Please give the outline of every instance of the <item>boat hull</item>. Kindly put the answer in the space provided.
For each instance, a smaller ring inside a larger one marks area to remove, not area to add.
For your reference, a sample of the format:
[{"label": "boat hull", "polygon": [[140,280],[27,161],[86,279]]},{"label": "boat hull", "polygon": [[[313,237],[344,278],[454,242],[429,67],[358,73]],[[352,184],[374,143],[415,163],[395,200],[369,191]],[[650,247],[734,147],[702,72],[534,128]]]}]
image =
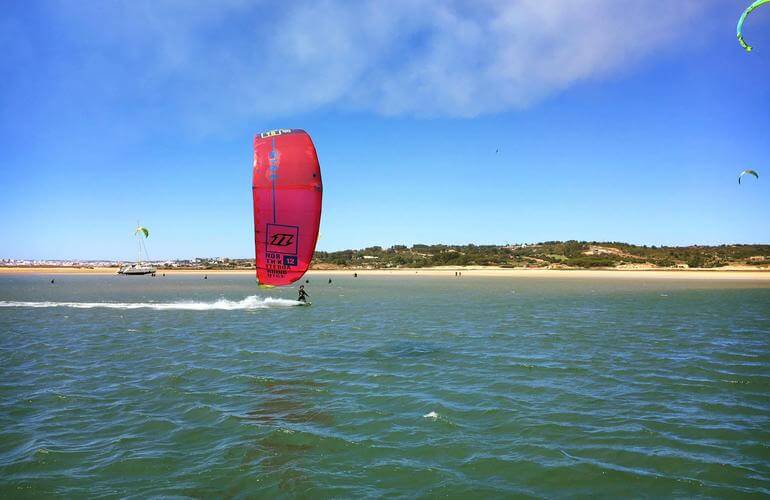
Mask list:
[{"label": "boat hull", "polygon": [[156,268],[148,266],[130,266],[122,268],[118,271],[118,274],[129,275],[155,275],[156,271]]}]

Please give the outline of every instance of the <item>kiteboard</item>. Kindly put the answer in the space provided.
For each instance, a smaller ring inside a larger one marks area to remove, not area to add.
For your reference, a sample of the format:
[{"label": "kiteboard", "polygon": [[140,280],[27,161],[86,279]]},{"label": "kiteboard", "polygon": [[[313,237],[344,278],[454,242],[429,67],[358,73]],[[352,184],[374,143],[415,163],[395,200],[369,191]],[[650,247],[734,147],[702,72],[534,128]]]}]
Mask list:
[{"label": "kiteboard", "polygon": [[321,213],[322,191],[321,173],[316,151],[310,136],[301,129],[278,129],[259,134],[254,138],[253,193],[256,274],[259,285],[288,286],[302,277],[309,267],[318,237]]},{"label": "kiteboard", "polygon": [[298,301],[299,302],[298,306],[311,306],[312,304],[312,302],[308,302]]}]

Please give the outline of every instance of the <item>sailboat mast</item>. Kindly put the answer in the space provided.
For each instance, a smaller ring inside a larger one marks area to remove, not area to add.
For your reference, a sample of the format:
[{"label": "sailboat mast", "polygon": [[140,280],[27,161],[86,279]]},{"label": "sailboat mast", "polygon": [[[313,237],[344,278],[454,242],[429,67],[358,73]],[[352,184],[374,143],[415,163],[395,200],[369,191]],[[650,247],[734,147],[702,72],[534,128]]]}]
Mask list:
[{"label": "sailboat mast", "polygon": [[140,246],[141,244],[140,257],[141,255],[141,251],[143,251],[144,255],[144,261],[150,261],[148,253],[146,249],[146,246],[143,239],[140,236]]},{"label": "sailboat mast", "polygon": [[141,264],[142,260],[142,255],[141,251],[142,245],[141,236],[140,234],[136,234],[138,247],[138,257],[137,264]]}]

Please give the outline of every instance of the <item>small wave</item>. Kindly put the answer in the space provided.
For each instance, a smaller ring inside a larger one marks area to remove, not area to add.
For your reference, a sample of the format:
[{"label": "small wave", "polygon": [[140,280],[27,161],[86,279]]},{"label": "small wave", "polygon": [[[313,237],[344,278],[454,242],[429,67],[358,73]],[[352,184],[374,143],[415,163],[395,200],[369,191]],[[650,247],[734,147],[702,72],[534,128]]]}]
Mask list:
[{"label": "small wave", "polygon": [[140,303],[120,302],[56,302],[46,301],[36,302],[14,301],[0,301],[0,307],[45,308],[54,308],[59,307],[81,309],[103,308],[108,309],[137,309],[205,311],[214,310],[248,310],[287,307],[302,305],[299,301],[287,299],[268,297],[261,297],[254,295],[239,301],[220,299],[212,302],[186,301],[164,303],[144,302]]}]

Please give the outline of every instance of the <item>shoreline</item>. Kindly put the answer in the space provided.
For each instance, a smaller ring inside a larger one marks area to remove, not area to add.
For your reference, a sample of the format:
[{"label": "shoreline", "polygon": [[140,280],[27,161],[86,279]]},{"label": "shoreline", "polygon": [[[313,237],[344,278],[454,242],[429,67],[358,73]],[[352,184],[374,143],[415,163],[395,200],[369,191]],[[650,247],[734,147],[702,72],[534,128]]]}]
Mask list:
[{"label": "shoreline", "polygon": [[[534,278],[601,278],[674,279],[739,280],[770,281],[770,270],[746,268],[680,269],[520,269],[472,266],[474,267],[463,267],[412,268],[390,269],[335,269],[331,270],[317,269],[308,271],[307,275],[332,276],[352,275],[356,273],[360,276],[412,276],[455,277],[456,272],[462,273],[463,277]],[[117,267],[83,268],[49,267],[0,267],[0,275],[117,275]],[[254,276],[255,270],[218,270],[175,269],[171,270],[158,270],[157,275],[165,274],[170,276],[193,275],[235,275]]]}]

